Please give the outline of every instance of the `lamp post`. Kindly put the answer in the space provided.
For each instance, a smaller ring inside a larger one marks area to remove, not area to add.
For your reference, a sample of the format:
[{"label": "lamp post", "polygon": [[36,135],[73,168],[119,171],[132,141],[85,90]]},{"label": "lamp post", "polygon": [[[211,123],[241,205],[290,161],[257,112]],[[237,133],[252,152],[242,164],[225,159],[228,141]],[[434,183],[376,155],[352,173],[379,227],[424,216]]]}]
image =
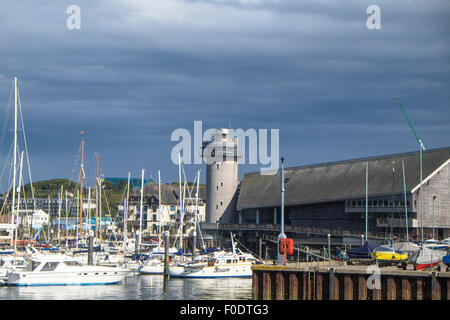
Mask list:
[{"label": "lamp post", "polygon": [[280,211],[281,217],[280,226],[281,230],[279,236],[278,234],[277,250],[278,264],[284,264],[284,255],[281,255],[279,251],[280,241],[280,239],[284,239],[287,237],[286,236],[284,232],[284,191],[285,193],[284,184],[284,159],[285,158],[281,157],[281,200]]}]

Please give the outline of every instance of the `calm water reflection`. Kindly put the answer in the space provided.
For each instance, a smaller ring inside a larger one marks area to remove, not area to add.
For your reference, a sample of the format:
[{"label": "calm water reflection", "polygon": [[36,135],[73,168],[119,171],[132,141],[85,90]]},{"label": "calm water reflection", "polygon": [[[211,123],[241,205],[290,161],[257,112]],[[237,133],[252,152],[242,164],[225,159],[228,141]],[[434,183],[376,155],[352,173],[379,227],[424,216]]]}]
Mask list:
[{"label": "calm water reflection", "polygon": [[167,290],[163,289],[163,276],[159,275],[128,276],[125,281],[118,285],[69,286],[16,287],[0,287],[0,300],[105,300],[109,299],[120,300],[195,300],[234,300],[251,299],[252,295],[252,278],[197,279],[179,279],[175,278],[167,280]]}]

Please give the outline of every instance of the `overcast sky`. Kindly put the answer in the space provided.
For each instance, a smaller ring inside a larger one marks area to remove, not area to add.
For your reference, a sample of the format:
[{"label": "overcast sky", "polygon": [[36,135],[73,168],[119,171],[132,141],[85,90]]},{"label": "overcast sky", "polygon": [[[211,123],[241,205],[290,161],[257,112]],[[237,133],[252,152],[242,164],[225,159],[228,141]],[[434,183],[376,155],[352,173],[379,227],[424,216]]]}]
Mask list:
[{"label": "overcast sky", "polygon": [[[146,169],[146,178],[155,177],[160,169],[163,182],[178,181],[178,167],[171,162],[170,153],[176,143],[169,139],[176,128],[185,128],[193,132],[194,120],[203,120],[203,129],[218,127],[269,129],[280,129],[280,155],[285,156],[287,167],[418,150],[418,145],[400,109],[395,107],[394,98],[399,95],[427,149],[450,146],[450,0],[417,1],[311,0],[112,0],[105,1],[79,0],[23,0],[0,2],[0,101],[2,120],[6,118],[13,78],[17,74],[28,142],[33,179],[71,178],[80,144],[80,130],[84,131],[87,144],[86,165],[90,175],[95,174],[95,150],[100,154],[103,172],[106,177],[126,177],[129,170],[137,178],[142,167]],[[369,30],[366,25],[368,5],[377,4],[381,10],[381,30]],[[69,30],[66,25],[69,5],[78,5],[81,10],[81,30]],[[201,168],[204,182],[204,165],[185,165],[188,180],[193,180],[196,170]],[[259,170],[259,165],[246,165],[239,168],[240,179],[245,172]]]}]

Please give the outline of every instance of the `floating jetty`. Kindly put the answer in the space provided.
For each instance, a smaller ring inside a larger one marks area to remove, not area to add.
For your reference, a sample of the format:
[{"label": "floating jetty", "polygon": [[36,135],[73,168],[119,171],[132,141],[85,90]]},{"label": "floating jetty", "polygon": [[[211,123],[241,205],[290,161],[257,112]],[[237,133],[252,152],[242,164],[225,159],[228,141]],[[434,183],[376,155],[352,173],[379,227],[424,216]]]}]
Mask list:
[{"label": "floating jetty", "polygon": [[379,286],[373,287],[374,269],[367,266],[350,266],[340,261],[322,261],[324,262],[291,263],[286,266],[280,265],[258,265],[252,267],[252,291],[254,300],[450,300],[450,272],[402,270],[395,267],[379,268]]}]

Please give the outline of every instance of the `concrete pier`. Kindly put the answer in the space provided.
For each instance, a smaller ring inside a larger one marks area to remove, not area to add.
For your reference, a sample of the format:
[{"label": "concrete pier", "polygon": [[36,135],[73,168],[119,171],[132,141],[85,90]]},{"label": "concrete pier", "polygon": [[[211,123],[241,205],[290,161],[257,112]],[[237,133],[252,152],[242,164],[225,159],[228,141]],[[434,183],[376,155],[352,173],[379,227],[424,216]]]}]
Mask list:
[{"label": "concrete pier", "polygon": [[[395,267],[379,268],[375,274],[366,266],[348,266],[341,262],[335,261],[289,264],[288,266],[272,265],[259,265],[252,267],[253,271],[252,285],[253,291],[253,299],[258,300],[450,300],[450,272],[401,270]],[[376,277],[379,281],[377,287]]]}]

